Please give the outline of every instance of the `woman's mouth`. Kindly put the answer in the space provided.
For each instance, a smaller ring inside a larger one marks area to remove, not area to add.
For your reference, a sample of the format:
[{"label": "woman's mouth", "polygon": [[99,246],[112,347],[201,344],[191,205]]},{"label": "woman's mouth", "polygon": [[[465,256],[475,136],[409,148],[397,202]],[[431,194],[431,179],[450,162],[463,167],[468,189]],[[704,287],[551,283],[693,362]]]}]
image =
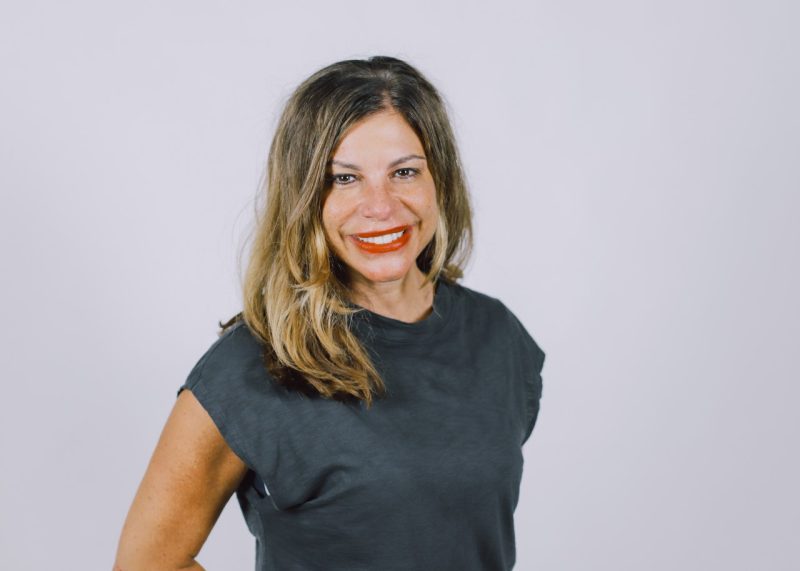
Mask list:
[{"label": "woman's mouth", "polygon": [[383,231],[349,235],[354,243],[362,250],[369,253],[383,253],[395,251],[403,247],[409,241],[412,226],[403,226],[401,227],[393,228]]}]

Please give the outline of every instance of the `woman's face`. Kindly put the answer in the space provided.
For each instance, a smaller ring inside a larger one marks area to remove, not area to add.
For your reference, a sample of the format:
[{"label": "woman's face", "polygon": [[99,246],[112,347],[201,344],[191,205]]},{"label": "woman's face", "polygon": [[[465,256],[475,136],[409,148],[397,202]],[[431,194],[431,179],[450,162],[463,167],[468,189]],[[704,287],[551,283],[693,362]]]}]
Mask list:
[{"label": "woman's face", "polygon": [[438,219],[438,210],[435,186],[427,164],[421,142],[402,115],[393,110],[380,112],[363,119],[348,130],[333,154],[329,169],[330,177],[322,214],[324,228],[331,247],[348,268],[352,286],[372,286],[380,282],[402,281],[412,272],[421,273],[414,261],[433,237]]}]

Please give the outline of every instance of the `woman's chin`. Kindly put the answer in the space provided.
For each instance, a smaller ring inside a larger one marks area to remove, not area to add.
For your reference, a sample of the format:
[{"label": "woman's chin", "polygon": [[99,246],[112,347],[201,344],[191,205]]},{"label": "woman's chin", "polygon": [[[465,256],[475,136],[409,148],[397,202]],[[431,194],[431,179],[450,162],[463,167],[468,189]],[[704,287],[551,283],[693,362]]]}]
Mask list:
[{"label": "woman's chin", "polygon": [[372,264],[351,268],[352,274],[354,274],[358,282],[377,283],[382,283],[402,281],[409,276],[410,273],[419,271],[415,264],[406,262],[390,264],[388,263]]}]

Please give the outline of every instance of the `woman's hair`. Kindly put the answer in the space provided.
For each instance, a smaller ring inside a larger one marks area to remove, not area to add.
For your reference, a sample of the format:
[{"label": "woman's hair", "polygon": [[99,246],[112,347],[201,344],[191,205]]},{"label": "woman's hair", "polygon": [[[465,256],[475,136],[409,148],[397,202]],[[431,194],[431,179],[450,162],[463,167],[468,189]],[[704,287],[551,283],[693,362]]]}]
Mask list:
[{"label": "woman's hair", "polygon": [[347,130],[361,120],[386,109],[399,112],[420,138],[434,182],[440,215],[434,236],[415,261],[431,284],[442,277],[453,282],[461,278],[472,249],[471,207],[455,139],[442,98],[424,76],[408,63],[392,57],[378,56],[363,60],[349,60],[331,64],[306,79],[289,98],[282,113],[269,152],[265,182],[266,205],[257,214],[252,247],[243,283],[243,311],[222,326],[223,331],[241,319],[264,344],[264,362],[271,375],[285,386],[330,398],[357,398],[370,406],[374,395],[385,391],[384,383],[363,346],[350,328],[351,314],[359,310],[350,304],[346,269],[327,242],[322,222],[323,201],[330,187],[328,163]]}]

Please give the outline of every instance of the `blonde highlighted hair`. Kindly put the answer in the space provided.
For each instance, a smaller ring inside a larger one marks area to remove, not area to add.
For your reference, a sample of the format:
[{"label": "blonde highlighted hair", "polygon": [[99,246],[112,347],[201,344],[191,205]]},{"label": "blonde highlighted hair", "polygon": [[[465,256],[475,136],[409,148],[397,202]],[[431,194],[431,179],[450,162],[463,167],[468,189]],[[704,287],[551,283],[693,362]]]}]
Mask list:
[{"label": "blonde highlighted hair", "polygon": [[243,282],[243,311],[221,326],[223,331],[241,319],[264,344],[264,364],[275,380],[288,387],[328,398],[356,398],[371,406],[374,396],[385,392],[385,386],[369,355],[351,329],[350,317],[357,309],[350,305],[346,268],[330,248],[322,224],[322,207],[329,184],[329,160],[347,130],[362,119],[389,108],[400,113],[420,138],[434,182],[440,215],[434,236],[415,261],[429,282],[460,279],[472,249],[472,211],[457,147],[443,101],[436,89],[418,70],[402,60],[378,55],[365,60],[345,60],[319,70],[299,85],[287,102],[281,116],[269,152],[264,192],[265,206],[258,211],[250,255]]}]

